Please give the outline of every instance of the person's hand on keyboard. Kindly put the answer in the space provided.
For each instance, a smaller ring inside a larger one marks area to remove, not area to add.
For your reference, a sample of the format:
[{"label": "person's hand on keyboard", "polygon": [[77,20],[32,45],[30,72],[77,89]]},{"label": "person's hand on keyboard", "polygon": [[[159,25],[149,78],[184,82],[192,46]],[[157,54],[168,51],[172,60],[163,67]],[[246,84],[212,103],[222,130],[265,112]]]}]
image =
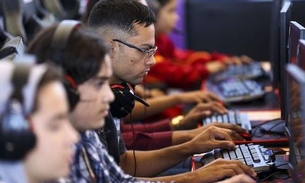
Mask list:
[{"label": "person's hand on keyboard", "polygon": [[[197,174],[195,175],[198,179],[199,180],[194,180],[194,182],[204,182],[206,183],[215,182],[226,178],[235,176],[241,174],[246,174],[255,178],[257,174],[251,168],[240,161],[238,160],[226,160],[222,159],[218,158],[220,159],[215,160],[212,162],[193,172]],[[248,180],[250,179],[246,179],[243,177],[240,177],[236,178],[231,178],[232,183],[239,183],[236,179]],[[231,182],[220,182],[223,183],[231,183]],[[249,183],[251,183],[254,181],[249,181]]]},{"label": "person's hand on keyboard", "polygon": [[179,101],[179,102],[184,104],[191,103],[200,103],[211,102],[215,101],[218,102],[222,102],[220,98],[215,94],[210,92],[199,90],[195,91],[187,92],[176,94],[177,98]]},{"label": "person's hand on keyboard", "polygon": [[198,135],[194,138],[188,142],[187,141],[189,150],[190,151],[194,153],[201,153],[210,151],[216,148],[227,149],[234,149],[236,148],[234,143],[233,140],[230,135],[231,135],[230,130],[228,130],[212,126],[211,126]]},{"label": "person's hand on keyboard", "polygon": [[212,61],[214,62],[209,62],[205,64],[206,68],[210,74],[213,74],[218,73],[225,70],[226,68],[226,64],[218,61]]},{"label": "person's hand on keyboard", "polygon": [[226,108],[221,104],[218,102],[211,102],[207,103],[200,103],[196,105],[193,109],[189,111],[187,115],[182,119],[180,120],[178,128],[173,130],[181,130],[192,129],[197,128],[198,124],[198,122],[202,120],[205,117],[209,116],[213,113],[215,113],[224,114],[228,112]]},{"label": "person's hand on keyboard", "polygon": [[195,138],[198,135],[208,128],[212,126],[218,127],[223,129],[225,132],[229,134],[234,141],[236,140],[239,141],[245,140],[241,135],[240,137],[240,133],[247,133],[247,131],[239,126],[237,125],[222,123],[220,123],[214,122],[196,129],[192,130],[190,130],[189,134],[192,136],[191,139]]},{"label": "person's hand on keyboard", "polygon": [[245,174],[239,174],[241,175],[237,175],[229,179],[222,181],[216,183],[253,183],[257,182],[255,181],[251,178]]},{"label": "person's hand on keyboard", "polygon": [[205,125],[206,127],[213,126],[227,130],[227,133],[229,133],[233,140],[246,140],[241,136],[239,135],[242,133],[247,133],[247,130],[238,125],[231,124],[225,123],[220,123],[215,122],[211,123],[207,125]]},{"label": "person's hand on keyboard", "polygon": [[228,57],[225,59],[225,63],[229,65],[235,64],[236,65],[249,64],[254,60],[249,57],[245,55],[241,55],[243,56],[238,56]]}]

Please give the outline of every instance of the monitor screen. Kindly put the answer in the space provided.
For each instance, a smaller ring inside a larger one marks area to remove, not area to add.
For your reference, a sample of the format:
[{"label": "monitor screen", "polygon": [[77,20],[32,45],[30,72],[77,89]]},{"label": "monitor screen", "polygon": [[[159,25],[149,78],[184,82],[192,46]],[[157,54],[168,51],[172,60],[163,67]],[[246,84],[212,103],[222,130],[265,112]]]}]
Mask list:
[{"label": "monitor screen", "polygon": [[289,63],[292,63],[297,64],[297,55],[299,43],[299,39],[304,39],[305,37],[305,28],[301,25],[295,21],[291,21],[290,23],[289,36],[288,43],[289,41],[289,46],[288,53]]},{"label": "monitor screen", "polygon": [[303,169],[303,165],[305,169],[305,161],[304,157],[305,153],[304,147],[305,121],[305,93],[303,92],[305,88],[305,72],[297,66],[293,64],[289,64],[287,67],[288,77],[287,82],[288,86],[287,97],[287,104],[289,107],[287,112],[289,113],[286,121],[287,129],[287,133],[289,140],[289,146],[290,150],[289,155],[289,165],[290,173],[295,183],[300,183],[304,180],[305,182],[305,175]]},{"label": "monitor screen", "polygon": [[286,97],[286,93],[285,95],[286,87],[285,89],[286,83],[286,79],[284,76],[285,71],[285,67],[288,62],[288,39],[289,27],[291,12],[292,5],[290,1],[285,1],[281,9],[280,14],[280,67],[280,83],[279,90],[280,88],[281,108],[281,119],[285,120],[286,114],[286,101],[285,103]]}]

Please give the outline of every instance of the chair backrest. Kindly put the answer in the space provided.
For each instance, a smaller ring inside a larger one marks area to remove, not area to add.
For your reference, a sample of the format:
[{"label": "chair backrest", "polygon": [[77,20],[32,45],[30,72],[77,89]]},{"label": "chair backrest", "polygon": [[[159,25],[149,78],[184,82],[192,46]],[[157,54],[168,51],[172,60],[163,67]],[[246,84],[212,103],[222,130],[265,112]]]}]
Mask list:
[{"label": "chair backrest", "polygon": [[20,36],[18,36],[11,39],[7,42],[2,47],[0,50],[0,59],[14,59],[18,56],[22,55],[24,53],[25,49],[22,39]]},{"label": "chair backrest", "polygon": [[23,24],[23,12],[24,8],[23,5],[24,5],[22,0],[1,0],[1,4],[3,16],[4,24],[4,29],[9,33],[14,36],[21,36],[23,40],[27,41],[27,37]]},{"label": "chair backrest", "polygon": [[25,43],[30,42],[33,37],[43,28],[47,27],[55,23],[56,21],[53,15],[43,8],[38,0],[1,0],[1,10],[3,18],[4,29],[9,33],[14,36],[20,36]]}]

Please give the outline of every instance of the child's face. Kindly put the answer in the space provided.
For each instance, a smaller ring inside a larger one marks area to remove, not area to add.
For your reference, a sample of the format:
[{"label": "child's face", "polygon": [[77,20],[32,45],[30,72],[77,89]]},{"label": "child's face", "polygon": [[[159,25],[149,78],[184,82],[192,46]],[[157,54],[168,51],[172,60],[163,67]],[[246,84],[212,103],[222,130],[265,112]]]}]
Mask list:
[{"label": "child's face", "polygon": [[157,15],[157,19],[156,30],[157,34],[167,34],[171,32],[175,27],[175,25],[179,18],[179,15],[178,15],[176,10],[177,6],[177,0],[169,0],[168,3],[163,6],[159,11]]},{"label": "child's face", "polygon": [[62,85],[59,81],[52,82],[42,87],[38,93],[37,106],[37,111],[33,113],[29,121],[31,122],[33,130],[37,138],[36,145],[34,149],[25,157],[25,166],[30,180],[34,182],[38,180],[43,181],[55,179],[68,175],[70,171],[70,165],[72,162],[74,152],[73,147],[74,143],[76,143],[78,139],[78,134],[72,126],[68,118],[68,105],[65,91]]}]

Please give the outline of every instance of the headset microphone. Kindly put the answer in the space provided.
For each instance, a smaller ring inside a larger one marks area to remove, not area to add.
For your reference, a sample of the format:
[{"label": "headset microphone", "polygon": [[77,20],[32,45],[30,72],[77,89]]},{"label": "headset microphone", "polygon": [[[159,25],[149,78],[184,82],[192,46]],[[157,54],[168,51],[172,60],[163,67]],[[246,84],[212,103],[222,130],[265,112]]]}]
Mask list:
[{"label": "headset microphone", "polygon": [[134,99],[139,102],[146,106],[147,107],[148,107],[151,105],[148,103],[144,100],[138,96],[136,95],[134,95]]},{"label": "headset microphone", "polygon": [[128,83],[124,82],[120,84],[113,84],[112,83],[111,88],[115,96],[115,101],[110,104],[110,111],[113,117],[120,118],[121,118],[125,117],[131,113],[135,105],[135,100],[138,101],[144,105],[148,107],[150,105],[138,96],[135,95],[133,91],[135,89]]}]

